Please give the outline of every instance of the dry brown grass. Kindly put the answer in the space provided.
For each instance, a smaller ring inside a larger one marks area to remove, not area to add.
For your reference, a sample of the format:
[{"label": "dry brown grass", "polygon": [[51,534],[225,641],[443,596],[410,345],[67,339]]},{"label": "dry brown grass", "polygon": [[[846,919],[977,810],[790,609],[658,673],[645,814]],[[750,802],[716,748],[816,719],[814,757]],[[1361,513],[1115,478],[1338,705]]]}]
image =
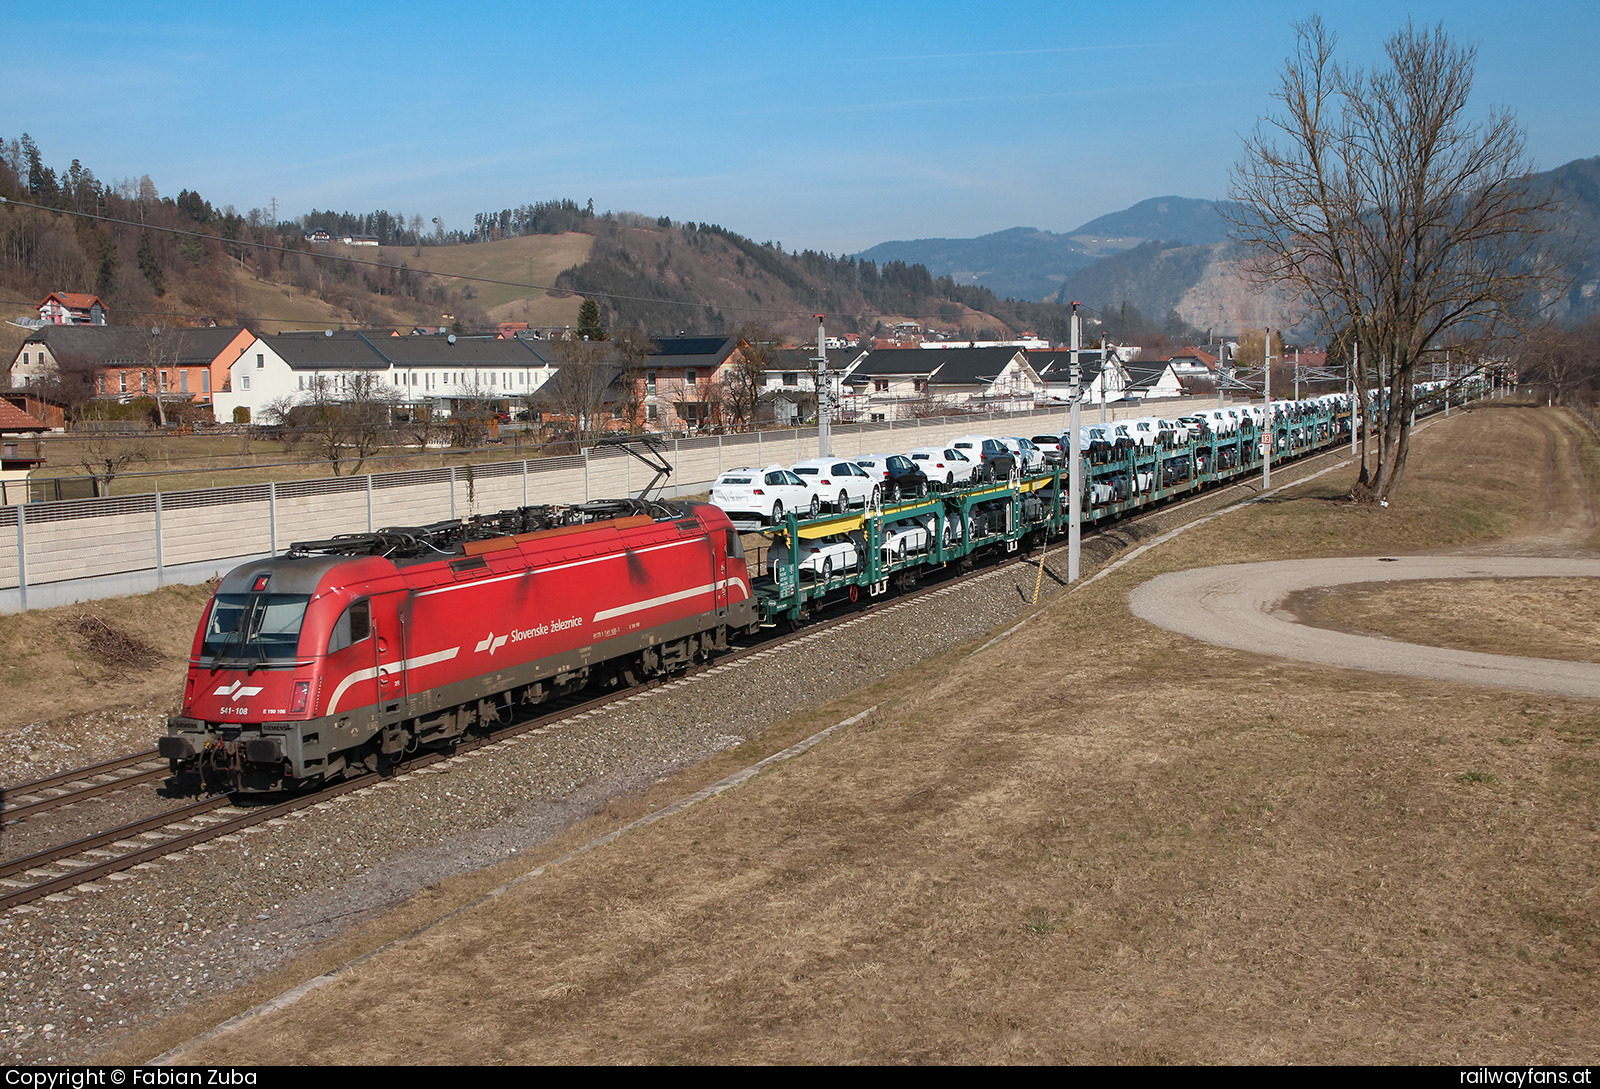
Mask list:
[{"label": "dry brown grass", "polygon": [[541,290],[531,292],[515,284],[550,285],[563,270],[586,262],[594,245],[594,235],[572,232],[557,235],[530,235],[471,245],[423,247],[420,257],[407,247],[380,249],[378,258],[389,264],[404,263],[414,268],[424,268],[454,277],[475,276],[509,283],[487,284],[458,279],[444,281],[449,290],[469,290],[496,321],[528,321],[533,324],[574,323],[582,298],[554,299]]},{"label": "dry brown grass", "polygon": [[1294,611],[1306,622],[1361,634],[1379,635],[1405,642],[1491,653],[1589,662],[1600,659],[1600,597],[1587,579],[1489,579],[1424,581],[1347,587],[1338,592],[1317,591],[1300,595]]},{"label": "dry brown grass", "polygon": [[[373,946],[497,881],[868,705],[880,707],[872,719],[721,797],[585,855],[389,950],[289,1008],[185,1053],[189,1062],[912,1062],[1588,1062],[1600,1032],[1595,881],[1600,715],[1593,704],[1307,667],[1193,643],[1132,619],[1125,594],[1160,569],[1292,555],[1425,549],[1484,541],[1541,524],[1524,457],[1506,439],[1549,437],[1542,413],[1495,411],[1454,419],[1421,435],[1405,500],[1385,514],[1333,503],[1344,479],[1216,520],[1073,595],[1055,597],[1015,634],[982,652],[968,649],[790,722],[609,812],[514,865],[445,886],[336,951]],[[202,1021],[196,1014],[123,1050],[123,1059],[169,1046]],[[260,988],[211,1014],[219,1018],[260,998]],[[299,979],[327,967],[327,951],[301,965]]]},{"label": "dry brown grass", "polygon": [[[208,586],[179,586],[149,594],[0,616],[0,680],[6,696],[0,707],[0,784],[11,784],[49,773],[61,766],[86,764],[153,746],[155,737],[147,725],[130,721],[127,733],[108,730],[100,713],[127,710],[175,712],[181,695],[187,659],[202,609],[211,592]],[[70,721],[96,712],[96,726],[81,729]]]}]

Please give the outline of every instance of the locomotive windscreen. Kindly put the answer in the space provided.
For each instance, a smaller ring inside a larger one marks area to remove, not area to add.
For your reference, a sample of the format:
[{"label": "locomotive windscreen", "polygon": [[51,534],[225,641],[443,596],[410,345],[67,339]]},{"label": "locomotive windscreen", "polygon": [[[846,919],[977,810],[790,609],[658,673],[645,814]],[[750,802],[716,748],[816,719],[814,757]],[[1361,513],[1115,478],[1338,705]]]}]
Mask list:
[{"label": "locomotive windscreen", "polygon": [[218,594],[207,623],[203,649],[213,660],[240,659],[250,662],[293,660],[296,656],[300,630],[310,597],[303,594],[248,593],[244,594]]}]

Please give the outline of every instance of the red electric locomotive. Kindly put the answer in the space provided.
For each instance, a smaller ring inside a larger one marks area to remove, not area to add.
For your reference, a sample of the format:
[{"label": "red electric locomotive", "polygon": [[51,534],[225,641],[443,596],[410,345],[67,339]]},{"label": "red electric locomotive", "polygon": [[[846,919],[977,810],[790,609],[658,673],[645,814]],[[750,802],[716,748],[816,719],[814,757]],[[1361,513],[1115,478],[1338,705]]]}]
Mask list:
[{"label": "red electric locomotive", "polygon": [[519,709],[590,683],[633,684],[727,648],[729,632],[760,622],[739,535],[722,511],[706,504],[654,502],[640,499],[551,507],[527,507],[490,516],[295,544],[284,557],[242,565],[223,578],[195,636],[182,709],[158,744],[181,788],[253,792],[293,790],[361,769],[376,769],[420,747],[449,741],[471,727],[509,721]]}]

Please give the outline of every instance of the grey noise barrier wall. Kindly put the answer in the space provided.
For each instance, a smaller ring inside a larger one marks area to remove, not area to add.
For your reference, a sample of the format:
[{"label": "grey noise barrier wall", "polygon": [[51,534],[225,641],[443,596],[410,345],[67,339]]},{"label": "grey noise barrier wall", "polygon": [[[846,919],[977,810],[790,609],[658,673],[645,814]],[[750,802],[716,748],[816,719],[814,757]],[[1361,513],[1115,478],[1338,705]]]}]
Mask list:
[{"label": "grey noise barrier wall", "polygon": [[[635,494],[650,481],[651,471],[620,450],[592,447],[578,455],[175,492],[40,502],[0,507],[0,612],[14,612],[153,590],[167,584],[200,584],[241,564],[282,553],[291,543],[398,525],[416,525],[532,504],[568,503]],[[963,434],[1029,434],[1060,431],[1067,425],[1068,407],[1056,405],[1033,410],[834,425],[833,454],[848,457],[942,444]],[[724,469],[789,464],[818,453],[815,427],[669,440],[662,444],[673,473],[665,489],[669,498],[705,492]],[[1180,413],[1182,403],[1111,406],[1111,419]]]}]

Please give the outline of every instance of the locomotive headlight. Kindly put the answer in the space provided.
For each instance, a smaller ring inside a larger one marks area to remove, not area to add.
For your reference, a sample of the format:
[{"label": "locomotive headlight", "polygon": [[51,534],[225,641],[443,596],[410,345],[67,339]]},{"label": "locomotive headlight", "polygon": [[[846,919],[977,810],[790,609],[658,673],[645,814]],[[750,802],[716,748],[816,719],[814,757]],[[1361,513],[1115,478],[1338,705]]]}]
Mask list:
[{"label": "locomotive headlight", "polygon": [[310,685],[309,680],[301,680],[294,683],[290,708],[290,713],[304,713],[307,708]]}]

